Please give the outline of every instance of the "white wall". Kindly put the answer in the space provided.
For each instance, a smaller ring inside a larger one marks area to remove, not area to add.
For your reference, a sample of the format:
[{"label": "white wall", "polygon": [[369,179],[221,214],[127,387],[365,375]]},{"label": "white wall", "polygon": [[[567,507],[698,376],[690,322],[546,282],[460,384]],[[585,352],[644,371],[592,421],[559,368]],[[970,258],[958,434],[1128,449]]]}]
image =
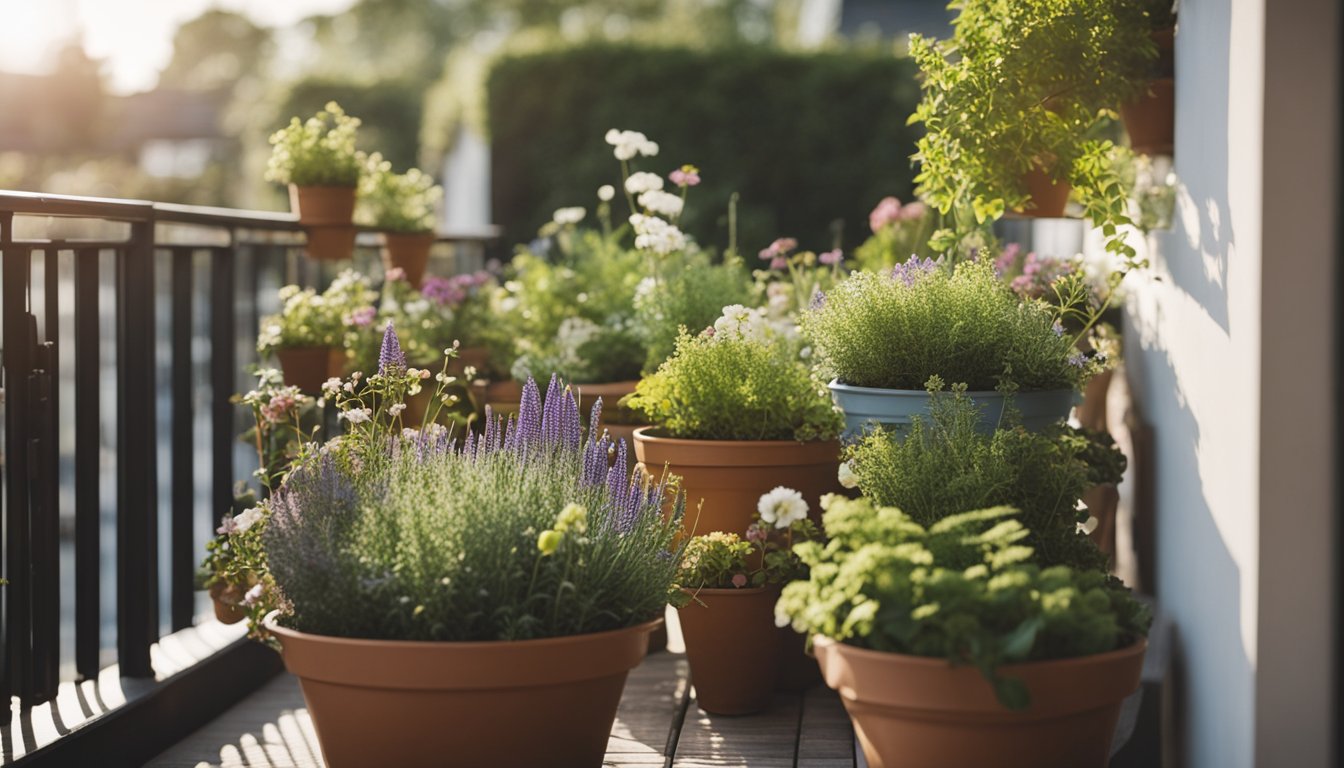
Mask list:
[{"label": "white wall", "polygon": [[1176,48],[1177,100],[1175,171],[1180,183],[1173,230],[1154,235],[1152,280],[1137,281],[1131,297],[1125,354],[1135,398],[1153,428],[1157,530],[1156,576],[1159,602],[1177,625],[1177,745],[1182,764],[1197,768],[1240,768],[1254,765],[1255,674],[1258,606],[1261,226],[1262,222],[1263,0],[1192,0],[1181,4]]},{"label": "white wall", "polygon": [[1136,401],[1154,430],[1157,597],[1177,625],[1174,702],[1178,764],[1193,768],[1330,767],[1337,713],[1335,682],[1336,535],[1335,324],[1339,201],[1340,11],[1335,0],[1187,0],[1181,3],[1177,41],[1177,123],[1175,170],[1180,184],[1174,228],[1150,239],[1155,267],[1130,298],[1125,352]]}]

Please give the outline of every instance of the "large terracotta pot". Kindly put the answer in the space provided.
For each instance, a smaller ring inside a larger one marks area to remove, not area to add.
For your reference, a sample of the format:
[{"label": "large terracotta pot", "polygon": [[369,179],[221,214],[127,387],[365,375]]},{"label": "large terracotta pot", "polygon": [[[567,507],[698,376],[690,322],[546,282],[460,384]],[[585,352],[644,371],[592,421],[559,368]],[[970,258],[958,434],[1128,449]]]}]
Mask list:
[{"label": "large terracotta pot", "polygon": [[464,376],[466,367],[471,367],[475,369],[478,375],[484,372],[489,361],[490,355],[489,349],[485,347],[459,347],[457,356],[448,362],[447,371],[449,375],[460,377]]},{"label": "large terracotta pot", "polygon": [[431,250],[436,238],[434,232],[410,233],[400,233],[386,232],[384,236],[384,244],[381,251],[384,269],[400,268],[404,271],[406,279],[412,287],[419,289],[426,270]]},{"label": "large terracotta pot", "polygon": [[654,434],[653,427],[642,427],[634,432],[636,456],[641,470],[654,477],[660,477],[664,470],[681,477],[686,499],[686,509],[683,526],[687,536],[719,531],[742,534],[751,523],[760,496],[780,485],[800,491],[809,506],[809,516],[820,525],[820,496],[843,490],[837,480],[840,452],[839,440],[810,442],[782,441],[688,440],[663,437]]},{"label": "large terracotta pot", "polygon": [[1023,711],[1008,710],[999,703],[991,686],[974,666],[952,666],[945,660],[859,649],[818,636],[814,638],[814,651],[828,685],[838,691],[849,713],[870,768],[958,768],[976,766],[1003,768],[1104,768],[1109,761],[1111,741],[1123,700],[1139,687],[1146,640],[1112,652],[1076,658],[1002,666],[998,674],[1023,680],[1031,697],[1031,705]]},{"label": "large terracotta pot", "polygon": [[1168,77],[1150,81],[1144,94],[1121,108],[1121,115],[1130,139],[1131,148],[1136,152],[1151,155],[1172,155],[1174,148],[1174,78]]},{"label": "large terracotta pot", "polygon": [[300,224],[307,227],[349,226],[352,222],[356,196],[356,188],[352,186],[306,186],[302,187],[291,184],[289,188],[290,204],[291,209],[298,217]]},{"label": "large terracotta pot", "polygon": [[[578,393],[580,413],[586,418],[598,398],[602,399],[603,406],[601,423],[599,427],[605,429],[614,440],[624,439],[628,445],[633,444],[635,430],[647,425],[642,423],[628,423],[624,420],[636,415],[632,412],[619,406],[620,399],[634,392],[639,381],[629,381],[594,384],[578,384],[574,386]],[[622,418],[621,422],[613,422],[613,417]]]},{"label": "large terracotta pot", "polygon": [[325,761],[329,768],[379,766],[418,767],[589,768],[601,765],[627,674],[643,660],[655,621],[617,631],[517,642],[420,642],[350,639],[308,634],[280,627],[268,620],[267,627],[279,639],[286,668],[299,679]]},{"label": "large terracotta pot", "polygon": [[1067,181],[1058,181],[1039,168],[1033,168],[1020,176],[1031,198],[1029,207],[1016,211],[1018,215],[1034,218],[1062,218],[1072,188]]},{"label": "large terracotta pot", "polygon": [[239,587],[221,582],[216,582],[209,588],[208,593],[212,600],[216,619],[222,623],[228,625],[238,623],[247,617],[247,611],[240,606],[243,598],[243,592]]},{"label": "large terracotta pot", "polygon": [[774,607],[781,589],[773,585],[746,589],[702,589],[697,592],[686,590],[695,599],[678,612],[697,701],[701,709],[712,714],[741,715],[757,713],[768,707],[777,688],[782,648],[774,621]]},{"label": "large terracotta pot", "polygon": [[319,392],[322,384],[332,377],[342,376],[346,360],[345,352],[342,348],[322,346],[277,348],[276,353],[282,370],[284,381],[287,386],[296,386],[303,392],[313,394]]},{"label": "large terracotta pot", "polygon": [[492,414],[506,416],[518,412],[522,391],[522,386],[519,382],[509,379],[498,381],[479,379],[471,383],[470,391],[475,402],[483,409],[487,405],[491,406]]}]

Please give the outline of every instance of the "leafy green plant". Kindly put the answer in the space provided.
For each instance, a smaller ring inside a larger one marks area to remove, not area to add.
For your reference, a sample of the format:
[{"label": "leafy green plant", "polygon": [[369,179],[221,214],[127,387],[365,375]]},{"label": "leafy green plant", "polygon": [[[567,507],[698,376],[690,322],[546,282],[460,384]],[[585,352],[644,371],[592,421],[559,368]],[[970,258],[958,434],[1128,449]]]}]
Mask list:
[{"label": "leafy green plant", "polygon": [[846,466],[858,488],[878,504],[899,507],[916,522],[927,527],[958,512],[1004,504],[1020,509],[1023,523],[1032,530],[1030,543],[1040,564],[1104,569],[1106,561],[1100,550],[1077,529],[1087,516],[1077,505],[1086,490],[1101,481],[1117,482],[1124,465],[1113,445],[1095,444],[1085,435],[1063,425],[1047,433],[1036,433],[1005,423],[991,435],[977,431],[978,409],[959,385],[947,392],[936,379],[930,386],[931,417],[915,420],[903,441],[882,430],[871,432],[849,449]]},{"label": "leafy green plant", "polygon": [[1142,266],[1133,247],[1126,243],[1120,227],[1129,224],[1128,194],[1116,164],[1128,151],[1095,136],[1100,117],[1113,117],[1117,109],[1146,88],[1148,70],[1157,53],[1146,24],[1135,22],[1143,14],[1113,0],[1055,0],[1025,3],[1014,0],[962,0],[952,40],[940,41],[912,35],[911,52],[922,73],[924,96],[910,121],[923,123],[927,132],[918,140],[919,192],[954,223],[934,235],[932,245],[938,252],[950,252],[961,241],[1008,211],[1032,207],[1022,176],[1033,171],[1073,185],[1086,216],[1107,237],[1106,249],[1123,257],[1128,266]]},{"label": "leafy green plant", "polygon": [[1029,533],[1008,506],[956,514],[925,526],[898,509],[863,498],[852,500],[831,494],[823,498],[824,526],[831,541],[802,543],[794,549],[810,571],[810,579],[787,584],[776,607],[777,620],[789,622],[795,630],[878,651],[939,658],[976,667],[992,685],[1002,705],[1012,709],[1025,709],[1031,697],[1021,681],[998,673],[999,666],[1016,662],[1070,658],[1112,651],[1130,645],[1147,633],[1151,615],[1122,585],[1102,571],[1057,566],[1044,568],[1034,562]]},{"label": "leafy green plant", "polygon": [[413,167],[403,174],[393,173],[391,163],[375,152],[367,158],[365,170],[359,181],[359,207],[356,218],[373,227],[394,233],[423,233],[434,231],[436,219],[435,207],[442,198],[442,188],[434,184],[432,177]]},{"label": "leafy green plant", "polygon": [[661,279],[643,282],[636,297],[636,322],[647,349],[643,370],[649,372],[656,370],[661,363],[673,354],[681,328],[702,329],[712,325],[727,306],[751,304],[750,278],[741,258],[730,252],[717,264],[708,253],[696,251],[662,265]]},{"label": "leafy green plant", "polygon": [[257,344],[258,353],[265,354],[279,348],[313,346],[353,346],[356,342],[353,337],[372,324],[378,310],[372,305],[378,294],[371,290],[367,277],[347,269],[336,277],[325,291],[319,294],[313,288],[303,289],[295,285],[284,286],[279,292],[282,308],[280,314],[263,317]]},{"label": "leafy green plant", "polygon": [[427,415],[419,430],[402,424],[403,396],[414,393],[423,375],[407,368],[393,332],[387,333],[378,373],[331,391],[347,434],[303,454],[281,488],[266,501],[262,544],[272,586],[258,601],[282,611],[281,623],[301,631],[341,637],[450,641],[515,640],[613,630],[653,619],[666,603],[676,570],[680,499],[668,518],[662,511],[668,488],[632,477],[624,455],[604,436],[584,442],[574,394],[553,378],[544,399],[533,381],[526,384],[517,421],[487,424],[484,433],[455,441]]},{"label": "leafy green plant", "polygon": [[1057,320],[1060,310],[1036,301],[1022,301],[998,279],[989,263],[968,262],[957,265],[953,271],[931,261],[911,260],[885,273],[857,272],[837,286],[802,317],[803,334],[817,347],[823,366],[841,382],[855,386],[921,390],[931,375],[966,385],[972,392],[999,389],[1043,390],[1079,387],[1103,365],[1101,360],[1080,353]]},{"label": "leafy green plant", "polygon": [[789,345],[779,343],[760,310],[728,306],[713,327],[693,336],[683,330],[674,352],[654,373],[642,379],[624,403],[673,438],[717,440],[809,440],[834,438],[843,427],[843,418],[832,402],[825,387],[795,355]]},{"label": "leafy green plant", "polygon": [[292,118],[290,124],[272,134],[269,140],[273,147],[266,174],[266,180],[278,183],[305,186],[356,187],[359,183],[365,160],[355,147],[360,120],[346,114],[336,102],[332,101],[305,122],[296,117]]},{"label": "leafy green plant", "polygon": [[673,602],[679,607],[694,600],[694,593],[700,589],[738,589],[785,583],[807,576],[806,570],[791,548],[796,544],[821,538],[820,533],[807,516],[808,506],[798,491],[782,486],[762,495],[752,522],[744,534],[718,531],[692,537],[683,550],[676,581],[681,590],[674,594]]}]

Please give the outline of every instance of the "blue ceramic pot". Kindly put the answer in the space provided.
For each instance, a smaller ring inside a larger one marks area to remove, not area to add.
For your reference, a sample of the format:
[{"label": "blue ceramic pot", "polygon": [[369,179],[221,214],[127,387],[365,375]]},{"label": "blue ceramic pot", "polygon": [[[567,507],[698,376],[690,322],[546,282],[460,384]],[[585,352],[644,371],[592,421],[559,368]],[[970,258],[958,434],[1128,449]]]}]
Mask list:
[{"label": "blue ceramic pot", "polygon": [[[860,387],[832,381],[828,386],[836,403],[844,412],[846,427],[844,438],[849,439],[860,435],[866,425],[880,424],[903,436],[908,431],[914,417],[928,419],[930,411],[930,397],[927,391]],[[1019,392],[1011,397],[1012,405],[1020,414],[1022,423],[1028,430],[1039,431],[1051,424],[1067,418],[1078,397],[1073,389]],[[1002,420],[1006,397],[997,391],[966,392],[980,411],[979,430],[990,434]]]}]

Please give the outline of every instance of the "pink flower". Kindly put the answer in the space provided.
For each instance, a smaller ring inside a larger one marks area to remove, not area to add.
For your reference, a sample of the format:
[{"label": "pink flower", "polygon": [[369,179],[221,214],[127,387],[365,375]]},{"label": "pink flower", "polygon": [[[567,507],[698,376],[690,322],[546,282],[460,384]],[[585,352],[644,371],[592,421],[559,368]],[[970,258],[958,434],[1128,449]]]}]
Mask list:
[{"label": "pink flower", "polygon": [[232,515],[233,514],[226,514],[222,519],[221,526],[216,529],[216,533],[220,535],[227,535],[235,533],[237,530],[237,526]]},{"label": "pink flower", "polygon": [[372,324],[376,316],[376,309],[371,306],[366,306],[354,310],[343,318],[344,324],[348,326],[362,327],[366,327]]},{"label": "pink flower", "polygon": [[[793,250],[797,248],[797,241],[793,238],[778,238],[766,248],[761,250],[758,255],[761,260],[775,260],[786,255]],[[775,266],[773,262],[771,268],[781,268]]]},{"label": "pink flower", "polygon": [[746,539],[751,542],[756,543],[763,543],[768,537],[768,532],[765,528],[758,524],[754,524],[747,529],[746,534]]},{"label": "pink flower", "polygon": [[886,226],[900,220],[902,210],[900,201],[891,195],[882,199],[872,211],[869,216],[870,228],[874,233],[878,232]]},{"label": "pink flower", "polygon": [[401,281],[406,279],[406,274],[403,268],[395,267],[385,271],[385,281],[390,282]]},{"label": "pink flower", "polygon": [[733,575],[731,582],[735,588],[742,588],[746,586],[748,582],[748,577],[743,573],[738,573]]},{"label": "pink flower", "polygon": [[709,337],[714,337],[715,333],[715,328],[712,326],[707,326],[702,332],[702,336]]},{"label": "pink flower", "polygon": [[692,165],[685,165],[680,168],[673,171],[669,174],[669,180],[675,185],[682,187],[697,186],[701,181],[697,168]]},{"label": "pink flower", "polygon": [[836,249],[822,253],[817,257],[821,264],[830,266],[840,264],[843,260],[843,254],[842,249]]},{"label": "pink flower", "polygon": [[783,256],[776,256],[771,261],[769,267],[773,270],[782,270],[787,268],[788,260]]},{"label": "pink flower", "polygon": [[927,212],[927,207],[922,201],[916,201],[907,205],[900,209],[898,216],[901,221],[915,221],[924,217]]}]

